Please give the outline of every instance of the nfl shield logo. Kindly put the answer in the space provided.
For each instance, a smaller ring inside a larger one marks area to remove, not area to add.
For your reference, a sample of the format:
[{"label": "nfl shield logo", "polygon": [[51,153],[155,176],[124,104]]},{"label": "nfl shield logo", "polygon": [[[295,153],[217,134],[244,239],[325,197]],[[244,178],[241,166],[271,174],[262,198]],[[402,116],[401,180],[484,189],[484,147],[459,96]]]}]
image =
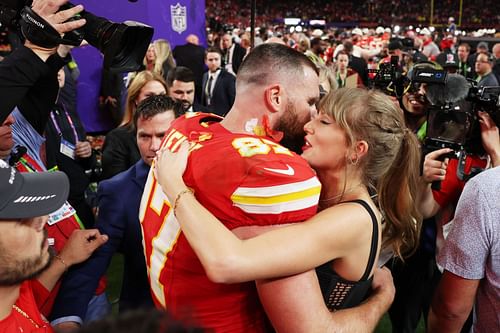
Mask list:
[{"label": "nfl shield logo", "polygon": [[187,27],[186,10],[186,6],[181,6],[179,2],[174,6],[170,5],[171,13],[171,23],[172,29],[180,34],[185,31]]}]

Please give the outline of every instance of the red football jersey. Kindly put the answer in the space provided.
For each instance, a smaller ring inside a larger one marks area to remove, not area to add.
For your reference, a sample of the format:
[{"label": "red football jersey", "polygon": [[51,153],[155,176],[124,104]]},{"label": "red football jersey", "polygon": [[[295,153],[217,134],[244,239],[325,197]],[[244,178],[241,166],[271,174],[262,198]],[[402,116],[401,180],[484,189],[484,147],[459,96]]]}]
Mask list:
[{"label": "red football jersey", "polygon": [[43,318],[37,306],[32,290],[32,280],[25,280],[20,286],[19,296],[9,315],[0,321],[0,332],[16,332],[49,333],[54,332],[48,321]]},{"label": "red football jersey", "polygon": [[[320,191],[320,184],[305,160],[269,139],[245,134],[234,134],[225,129],[209,115],[196,113],[176,120],[161,145],[175,151],[186,138],[191,144],[191,151],[184,179],[187,185],[194,190],[197,199],[230,229],[244,226],[267,225],[301,222],[315,214]],[[180,229],[167,198],[150,172],[141,202],[140,219],[143,233],[145,254],[153,297],[158,307],[166,307],[176,318],[189,320],[195,324],[220,332],[264,332],[266,328],[266,317],[259,301],[254,282],[235,284],[215,284],[208,279],[202,266]]]}]

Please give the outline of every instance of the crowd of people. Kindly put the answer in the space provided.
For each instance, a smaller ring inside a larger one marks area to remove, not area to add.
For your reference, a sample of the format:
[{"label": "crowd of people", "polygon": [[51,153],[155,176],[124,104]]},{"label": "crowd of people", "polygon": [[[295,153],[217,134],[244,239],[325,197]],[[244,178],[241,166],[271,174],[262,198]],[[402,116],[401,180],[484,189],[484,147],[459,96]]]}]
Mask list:
[{"label": "crowd of people", "polygon": [[[415,332],[422,317],[429,332],[492,332],[500,329],[499,199],[500,187],[500,110],[497,103],[500,92],[500,43],[459,40],[450,19],[448,30],[367,28],[290,31],[281,28],[263,29],[252,46],[243,22],[244,2],[207,2],[208,25],[217,21],[240,28],[220,32],[207,28],[207,47],[200,45],[199,36],[189,34],[184,45],[171,46],[165,38],[151,42],[140,70],[122,75],[103,70],[100,105],[113,114],[116,127],[106,134],[100,157],[92,147],[76,110],[78,67],[71,56],[71,47],[63,45],[39,45],[27,35],[25,42],[0,61],[0,330],[7,332],[141,332],[373,332],[383,315],[388,312],[394,332]],[[325,8],[329,20],[369,22],[366,17],[417,19],[420,11],[407,11],[417,2],[384,3],[376,1],[345,3],[314,1],[301,15],[312,18],[316,7]],[[79,5],[58,11],[67,0],[36,0],[31,9],[61,34],[85,25],[85,19],[68,20],[84,8]],[[124,254],[123,284],[119,298],[119,315],[112,315],[106,292],[106,272],[115,253]],[[303,4],[291,1],[278,3],[258,2],[261,24],[293,14]],[[439,84],[417,79],[415,73],[438,73],[447,79]],[[445,6],[436,4],[437,17],[456,15]],[[90,201],[90,182],[98,183],[94,201]],[[488,24],[495,13],[485,12],[480,23]],[[470,115],[466,122],[448,112]],[[457,141],[472,123],[476,129]],[[363,8],[367,16],[358,18],[356,7]],[[241,15],[226,18],[220,9]],[[398,16],[404,8],[409,16]]]},{"label": "crowd of people", "polygon": [[[428,1],[412,1],[408,0],[398,1],[384,1],[380,0],[360,1],[353,1],[349,2],[337,0],[333,1],[318,0],[310,1],[305,7],[303,2],[295,0],[275,2],[256,1],[256,20],[257,26],[272,26],[282,22],[283,18],[299,18],[305,21],[323,19],[330,25],[345,26],[346,24],[350,27],[357,25],[370,26],[384,25],[390,22],[395,25],[428,25],[431,20],[431,7],[432,9],[432,23],[439,26],[447,25],[449,17],[459,18],[461,9],[461,26],[469,29],[480,28],[498,28],[498,13],[500,8],[497,3],[483,0],[471,2],[464,2],[461,8],[459,1],[438,1],[434,2]],[[207,0],[206,5],[206,11],[207,17],[213,24],[218,23],[222,25],[231,25],[235,27],[249,26],[250,21],[251,2],[241,0],[237,1],[228,0],[222,1]]]}]

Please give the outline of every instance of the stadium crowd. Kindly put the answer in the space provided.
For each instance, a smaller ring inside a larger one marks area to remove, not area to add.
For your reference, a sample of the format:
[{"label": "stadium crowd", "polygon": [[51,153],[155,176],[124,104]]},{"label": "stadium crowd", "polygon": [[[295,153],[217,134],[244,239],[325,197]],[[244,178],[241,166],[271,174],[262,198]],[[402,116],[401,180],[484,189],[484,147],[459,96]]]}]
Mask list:
[{"label": "stadium crowd", "polygon": [[[103,70],[99,106],[113,114],[115,128],[106,133],[101,152],[92,145],[76,109],[76,87],[80,70],[71,55],[73,47],[27,39],[0,62],[0,332],[374,332],[383,314],[388,313],[394,332],[415,332],[422,319],[428,332],[492,332],[500,330],[500,108],[500,41],[494,30],[481,29],[480,38],[456,26],[450,1],[435,3],[435,22],[443,28],[427,27],[428,2],[402,1],[313,1],[305,7],[300,1],[272,2],[257,1],[257,33],[252,47],[248,22],[250,7],[246,1],[206,1],[207,46],[200,45],[200,36],[188,35],[185,44],[172,47],[165,38],[151,41],[140,69],[122,76]],[[35,0],[31,10],[61,35],[83,26],[85,19],[66,20],[82,11],[82,6],[62,7],[68,0]],[[499,3],[477,1],[464,7],[462,25],[476,29],[498,26]],[[116,252],[123,254],[123,283],[119,298],[119,315],[113,315],[106,291],[106,273]],[[281,19],[300,13],[302,19],[316,19],[320,7],[327,22],[345,22],[346,26],[285,26]],[[422,74],[438,81],[418,79]]]},{"label": "stadium crowd", "polygon": [[[400,1],[387,1],[377,0],[348,2],[339,0],[329,1],[316,0],[308,2],[306,7],[302,1],[271,2],[259,0],[256,4],[256,20],[257,26],[272,26],[287,17],[297,17],[305,20],[322,19],[329,23],[336,24],[340,26],[351,26],[360,25],[372,27],[390,22],[394,25],[411,25],[418,26],[429,22],[431,14],[431,2],[423,0],[419,1],[404,0]],[[251,1],[234,1],[228,0],[222,1],[207,0],[206,5],[207,18],[211,18],[219,22],[241,28],[249,25]],[[469,29],[488,28],[498,28],[500,7],[498,3],[485,0],[471,2],[463,1],[461,26]],[[433,22],[436,26],[447,25],[449,16],[458,18],[460,13],[460,1],[450,1],[434,1]]]}]

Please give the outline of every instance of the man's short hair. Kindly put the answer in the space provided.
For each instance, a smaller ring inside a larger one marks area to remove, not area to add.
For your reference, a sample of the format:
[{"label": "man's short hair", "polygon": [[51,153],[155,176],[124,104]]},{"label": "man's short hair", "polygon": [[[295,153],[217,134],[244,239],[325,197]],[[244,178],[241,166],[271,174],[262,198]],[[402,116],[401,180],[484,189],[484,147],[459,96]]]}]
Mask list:
[{"label": "man's short hair", "polygon": [[310,43],[311,47],[312,48],[318,45],[322,45],[321,44],[322,41],[320,37],[314,37],[316,38],[312,38]]},{"label": "man's short hair", "polygon": [[276,43],[264,43],[254,48],[248,55],[243,62],[238,72],[236,83],[237,87],[242,84],[252,84],[265,85],[273,78],[279,77],[283,82],[288,79],[287,75],[302,75],[304,67],[308,67],[318,74],[318,70],[311,60],[307,58],[304,54],[284,45]]},{"label": "man's short hair", "polygon": [[169,88],[173,86],[173,83],[175,80],[183,82],[194,82],[195,78],[194,74],[191,69],[181,66],[177,66],[169,71],[167,77],[167,85]]},{"label": "man's short hair", "polygon": [[205,52],[205,58],[207,57],[208,53],[218,53],[221,57],[222,59],[222,50],[221,52],[220,48],[213,46],[209,47],[208,47]]},{"label": "man's short hair", "polygon": [[140,102],[134,114],[133,123],[134,121],[134,127],[137,128],[137,123],[139,118],[145,119],[149,119],[161,113],[169,111],[173,111],[176,118],[183,114],[182,105],[166,95],[154,95],[147,98]]},{"label": "man's short hair", "polygon": [[343,42],[343,47],[346,53],[351,54],[353,51],[353,43],[351,41],[347,40]]},{"label": "man's short hair", "polygon": [[477,57],[479,57],[481,54],[486,56],[487,62],[492,66],[495,61],[495,59],[492,53],[488,52],[483,52],[479,53]]},{"label": "man's short hair", "polygon": [[471,47],[470,46],[468,43],[462,43],[458,46],[461,47],[465,47],[465,48],[467,52],[470,52]]}]

